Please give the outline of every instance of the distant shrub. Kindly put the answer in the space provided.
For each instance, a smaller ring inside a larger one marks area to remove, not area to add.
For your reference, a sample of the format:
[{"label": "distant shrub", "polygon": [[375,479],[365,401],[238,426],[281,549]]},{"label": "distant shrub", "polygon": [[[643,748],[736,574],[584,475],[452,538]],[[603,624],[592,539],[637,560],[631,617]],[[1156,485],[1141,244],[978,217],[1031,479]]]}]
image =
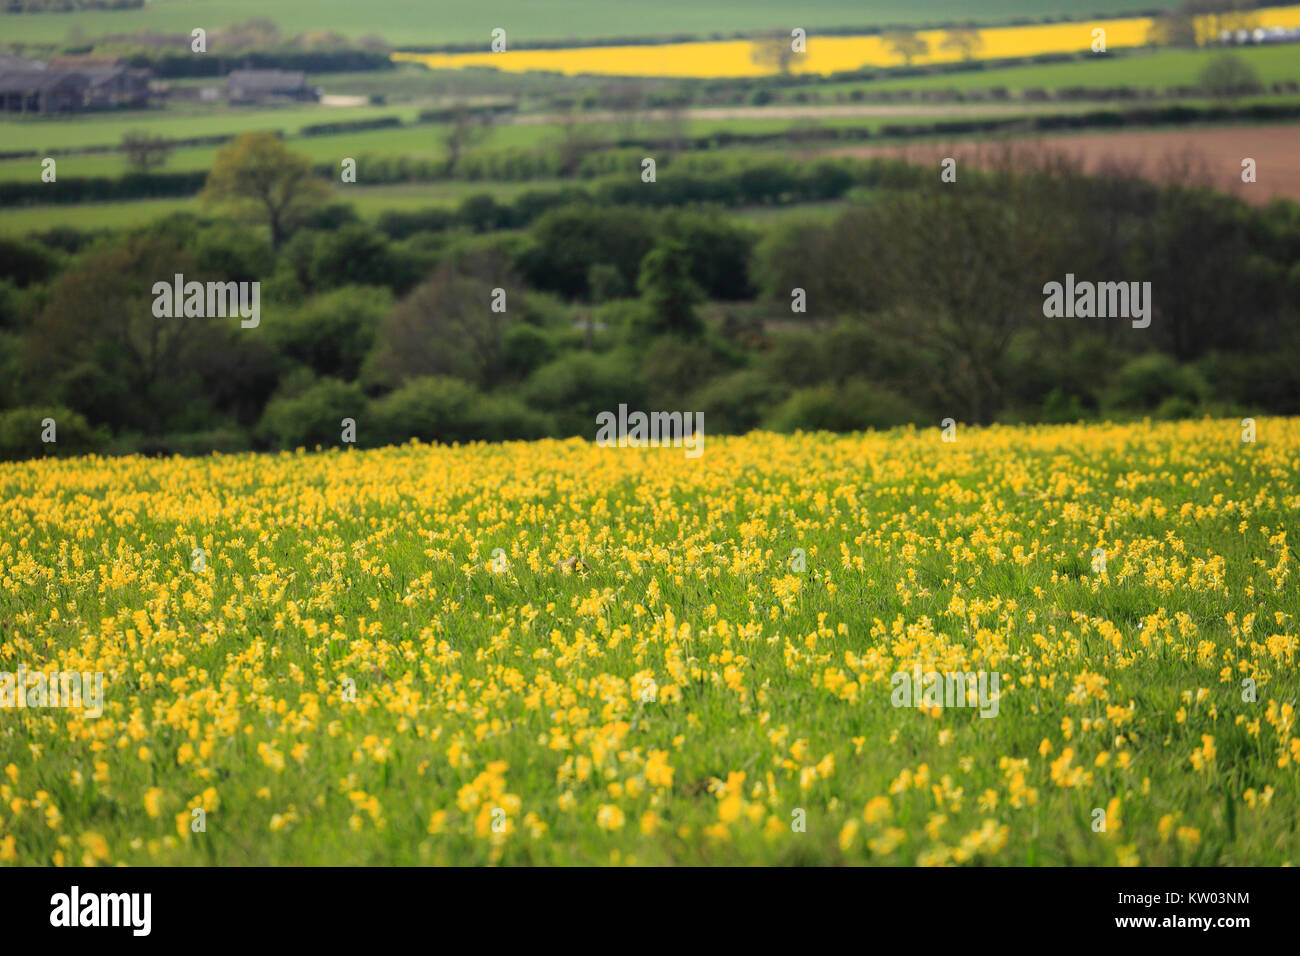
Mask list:
[{"label": "distant shrub", "polygon": [[785,389],[758,370],[746,369],[716,378],[693,393],[686,403],[688,408],[704,413],[707,432],[717,434],[743,434],[760,427],[767,412],[785,396]]},{"label": "distant shrub", "polygon": [[356,378],[366,355],[374,344],[378,327],[391,305],[391,297],[384,291],[366,287],[346,286],[309,300],[301,309],[290,311],[268,324],[267,335],[281,354],[305,365],[321,376],[352,380]]},{"label": "distant shrub", "polygon": [[554,416],[560,436],[580,436],[593,439],[595,432],[595,416],[602,411],[616,411],[619,403],[626,403],[632,408],[637,408],[644,398],[644,387],[634,374],[626,357],[580,351],[567,354],[537,369],[525,384],[522,395],[530,406],[548,412]]},{"label": "distant shrub", "polygon": [[485,395],[466,382],[449,377],[422,377],[410,380],[397,390],[375,401],[368,416],[366,442],[376,444],[399,444],[414,438],[426,441],[453,442],[519,440],[538,439],[550,433],[551,424],[545,415],[529,409],[516,398],[500,395]]},{"label": "distant shrub", "polygon": [[358,422],[358,442],[365,441],[364,425],[367,401],[358,385],[334,379],[324,379],[301,392],[288,396],[281,394],[271,399],[257,428],[257,436],[261,441],[282,449],[311,448],[317,445],[329,447],[341,444],[342,419],[351,418]]},{"label": "distant shrub", "polygon": [[1172,357],[1159,353],[1151,353],[1133,357],[1114,374],[1107,396],[1109,407],[1122,410],[1139,411],[1154,410],[1171,398],[1181,399],[1194,404],[1199,403],[1209,390],[1206,383],[1194,367],[1181,365]]},{"label": "distant shrub", "polygon": [[770,430],[785,432],[800,430],[852,431],[868,429],[885,429],[917,420],[919,416],[902,397],[885,388],[859,380],[841,385],[822,385],[801,389],[793,393],[769,415],[765,424]]},{"label": "distant shrub", "polygon": [[[0,412],[0,460],[17,460],[59,455],[87,454],[102,449],[107,443],[109,437],[105,429],[93,429],[82,415],[65,407],[53,406],[22,407]],[[45,443],[42,437],[45,419],[53,419],[56,439],[53,443]]]},{"label": "distant shrub", "polygon": [[10,279],[20,289],[32,284],[44,282],[52,276],[59,266],[59,257],[43,245],[13,238],[0,237],[0,280]]},{"label": "distant shrub", "polygon": [[1232,53],[1223,53],[1210,61],[1198,74],[1198,83],[1205,92],[1215,97],[1226,98],[1260,92],[1263,88],[1258,75],[1252,66],[1239,55]]}]

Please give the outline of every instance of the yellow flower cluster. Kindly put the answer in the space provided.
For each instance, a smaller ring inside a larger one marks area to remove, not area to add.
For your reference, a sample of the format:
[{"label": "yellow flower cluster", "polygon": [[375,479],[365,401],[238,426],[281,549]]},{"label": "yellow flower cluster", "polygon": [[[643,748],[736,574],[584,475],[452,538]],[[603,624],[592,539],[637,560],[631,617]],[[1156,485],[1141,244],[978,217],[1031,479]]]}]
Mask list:
[{"label": "yellow flower cluster", "polygon": [[[1260,419],[1257,443],[1242,443],[1237,422],[962,429],[951,444],[934,427],[877,434],[716,437],[696,461],[667,449],[602,448],[581,440],[158,460],[89,458],[0,464],[0,671],[103,673],[103,716],[81,707],[0,707],[0,864],[351,863],[1056,863],[1295,862],[1300,746],[1294,711],[1299,597],[1287,532],[1300,508],[1300,420]],[[891,704],[891,678],[916,672],[1000,675],[997,708],[975,708],[974,692],[913,707]],[[1104,833],[1087,826],[1094,810],[1109,820]]]},{"label": "yellow flower cluster", "polygon": [[[573,75],[586,74],[673,77],[753,77],[772,72],[773,68],[755,56],[755,41],[743,40],[568,48],[536,50],[512,47],[507,37],[507,48],[502,52],[454,53],[393,53],[393,61],[421,63],[433,69],[491,67],[510,72],[545,71]],[[971,52],[975,59],[1009,59],[1056,53],[1087,52],[1093,48],[1095,30],[1105,30],[1106,49],[1145,45],[1154,21],[1148,17],[1128,17],[1050,24],[979,29],[978,44]],[[791,72],[823,74],[902,65],[906,61],[886,35],[818,36],[814,33],[807,38],[806,54],[792,58]],[[921,65],[959,61],[965,55],[961,49],[944,43],[948,36],[945,30],[919,30],[915,36],[926,43],[926,52],[916,55],[912,62]],[[1300,6],[1266,7],[1252,13],[1251,23],[1262,28],[1300,26]],[[1203,16],[1197,22],[1198,33],[1204,43],[1213,25]]]}]

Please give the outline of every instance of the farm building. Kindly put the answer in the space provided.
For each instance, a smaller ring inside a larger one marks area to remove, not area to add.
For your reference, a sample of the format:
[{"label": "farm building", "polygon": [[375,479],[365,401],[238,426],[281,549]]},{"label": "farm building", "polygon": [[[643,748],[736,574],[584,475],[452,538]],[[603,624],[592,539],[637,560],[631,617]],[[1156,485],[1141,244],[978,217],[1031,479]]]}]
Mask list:
[{"label": "farm building", "polygon": [[130,68],[114,57],[56,57],[47,64],[7,57],[0,64],[0,112],[43,113],[124,107],[142,107],[148,105],[151,74],[149,70]]},{"label": "farm building", "polygon": [[42,70],[11,70],[0,73],[0,112],[13,113],[47,113],[83,109],[90,81],[81,73]]},{"label": "farm building", "polygon": [[227,77],[227,98],[230,103],[253,103],[280,100],[318,100],[320,92],[318,88],[307,86],[305,73],[298,71],[260,70],[234,70]]}]

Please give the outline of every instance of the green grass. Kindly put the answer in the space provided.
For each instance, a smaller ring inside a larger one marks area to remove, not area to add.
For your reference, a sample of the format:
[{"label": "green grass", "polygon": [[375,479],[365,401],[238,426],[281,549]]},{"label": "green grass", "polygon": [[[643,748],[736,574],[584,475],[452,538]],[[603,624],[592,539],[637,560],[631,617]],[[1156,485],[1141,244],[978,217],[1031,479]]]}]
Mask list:
[{"label": "green grass", "polygon": [[[493,27],[504,27],[517,45],[527,41],[681,35],[695,36],[790,27],[792,9],[785,0],[662,0],[652,5],[626,0],[548,0],[544,3],[520,3],[513,0],[398,0],[279,0],[271,5],[261,0],[156,0],[140,11],[0,15],[3,36],[11,42],[62,42],[74,26],[85,36],[150,31],[188,34],[195,27],[214,29],[253,17],[270,17],[286,32],[297,33],[326,28],[353,37],[378,34],[395,44],[426,45],[482,41],[486,48]],[[798,9],[797,21],[807,29],[894,24],[922,25],[974,18],[984,22],[1003,22],[1013,18],[1079,14],[1074,0],[975,0],[956,12],[950,0],[820,0],[816,5]],[[1127,12],[1134,8],[1134,0],[1089,0],[1087,13]],[[1148,0],[1144,7],[1174,6],[1173,0]]]},{"label": "green grass", "polygon": [[[201,207],[197,198],[186,198],[22,207],[5,210],[0,217],[0,234],[18,236],[59,227],[72,227],[88,231],[104,229],[116,230],[143,226],[156,219],[177,212],[201,213]],[[351,185],[334,187],[337,201],[351,203],[363,218],[372,219],[388,210],[409,210],[424,207],[454,207],[470,195],[488,193],[501,202],[508,202],[525,191],[554,189],[565,183],[553,180],[535,180],[522,182],[478,182],[456,181],[421,184],[405,184],[374,186]]]},{"label": "green grass", "polygon": [[[417,111],[390,107],[357,109],[236,111],[197,116],[183,114],[168,122],[163,114],[115,114],[111,120],[104,118],[0,122],[0,128],[12,149],[55,150],[120,142],[125,131],[139,129],[177,138],[271,129],[284,130],[293,149],[318,162],[335,162],[345,156],[408,156],[433,159],[444,155],[441,127],[434,124],[306,137],[292,135],[305,124],[395,115],[410,123]],[[770,133],[810,124],[829,127],[861,127],[876,129],[885,124],[933,121],[941,116],[899,116],[860,118],[833,117],[801,119],[756,117],[692,120],[685,127],[691,135],[701,136],[721,132]],[[537,147],[558,136],[555,125],[540,123],[496,125],[477,147],[481,149]],[[123,153],[66,154],[57,158],[61,176],[116,176],[128,171]],[[1048,112],[1079,112],[1093,107],[1089,104],[1067,103],[1032,106],[989,104],[961,114],[975,119]],[[210,169],[218,147],[188,147],[172,151],[164,171],[190,171]],[[0,182],[39,176],[39,159],[0,160]]]},{"label": "green grass", "polygon": [[127,130],[139,130],[173,139],[186,139],[240,132],[278,130],[292,136],[306,125],[362,120],[395,115],[405,122],[412,122],[419,110],[412,106],[323,107],[319,105],[272,107],[231,107],[223,105],[210,107],[194,106],[82,114],[70,117],[7,118],[0,121],[0,140],[7,150],[31,149],[54,150],[93,146],[117,146]]},{"label": "green grass", "polygon": [[[584,440],[193,458],[60,459],[0,464],[8,520],[0,528],[0,668],[104,673],[103,716],[50,709],[3,711],[14,732],[0,736],[5,822],[0,851],[17,865],[80,864],[698,864],[1279,865],[1297,860],[1300,771],[1292,744],[1299,606],[1294,553],[1278,534],[1291,523],[1300,419],[1268,419],[1248,446],[1236,420],[959,430],[948,444],[934,427],[857,435],[706,437],[700,458],[676,449],[600,448]],[[997,673],[997,700],[923,711],[893,693],[913,671]],[[1105,571],[1089,566],[1098,544],[1107,552]]]}]

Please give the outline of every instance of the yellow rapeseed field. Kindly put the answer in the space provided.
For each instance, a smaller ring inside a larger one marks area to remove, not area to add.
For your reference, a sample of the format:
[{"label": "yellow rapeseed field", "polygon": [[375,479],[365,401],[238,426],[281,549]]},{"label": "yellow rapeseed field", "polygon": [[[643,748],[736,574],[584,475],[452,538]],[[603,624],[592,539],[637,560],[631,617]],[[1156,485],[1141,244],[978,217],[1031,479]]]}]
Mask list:
[{"label": "yellow rapeseed field", "polygon": [[[1236,421],[974,429],[902,429],[883,434],[710,437],[697,460],[675,449],[604,448],[581,440],[161,459],[88,458],[0,464],[0,672],[102,673],[102,714],[0,698],[0,862],[15,864],[490,863],[1275,864],[1296,862],[1300,740],[1295,723],[1298,592],[1292,531],[1300,505],[1300,419],[1259,419],[1254,443]],[[997,693],[899,701],[899,674],[985,674]]]},{"label": "yellow rapeseed field", "polygon": [[[534,50],[509,47],[503,52],[440,54],[394,53],[393,61],[421,63],[439,69],[484,65],[511,72],[550,71],[571,75],[580,74],[679,77],[751,77],[772,73],[775,68],[754,61],[754,42],[746,40]],[[1043,54],[1085,52],[1092,49],[1095,29],[1104,29],[1107,49],[1145,45],[1153,20],[1147,17],[1131,17],[1042,25],[979,29],[981,45],[973,54],[976,59],[1016,58]],[[816,36],[808,37],[806,55],[793,58],[791,72],[825,74],[864,68],[899,66],[905,61],[881,36]],[[964,57],[958,49],[943,47],[946,30],[921,30],[916,35],[928,43],[928,52],[913,59],[917,65],[958,61]],[[1253,14],[1257,26],[1300,26],[1300,6],[1268,7]],[[1197,24],[1202,35],[1208,32],[1204,18]]]}]

